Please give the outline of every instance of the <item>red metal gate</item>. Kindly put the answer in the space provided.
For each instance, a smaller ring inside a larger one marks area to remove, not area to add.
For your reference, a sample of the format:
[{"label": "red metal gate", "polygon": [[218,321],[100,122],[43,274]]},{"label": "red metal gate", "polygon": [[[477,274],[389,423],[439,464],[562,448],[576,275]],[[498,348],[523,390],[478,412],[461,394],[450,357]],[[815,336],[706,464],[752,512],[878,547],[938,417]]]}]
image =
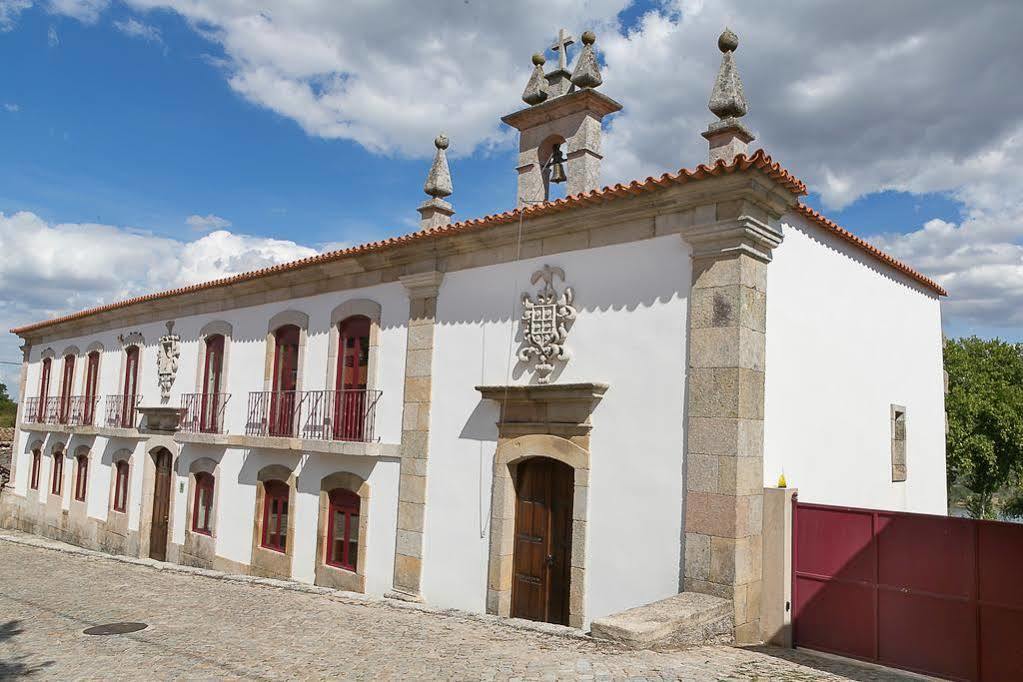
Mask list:
[{"label": "red metal gate", "polygon": [[807,504],[794,501],[793,556],[793,624],[795,645],[951,679],[978,681],[1023,680],[1023,525],[940,516]]}]

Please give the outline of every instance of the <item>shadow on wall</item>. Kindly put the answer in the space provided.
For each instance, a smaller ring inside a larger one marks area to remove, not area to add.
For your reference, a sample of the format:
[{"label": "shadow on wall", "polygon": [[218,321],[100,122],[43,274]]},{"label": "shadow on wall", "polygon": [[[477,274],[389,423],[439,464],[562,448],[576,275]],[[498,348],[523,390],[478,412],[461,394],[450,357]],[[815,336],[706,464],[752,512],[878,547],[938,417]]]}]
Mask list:
[{"label": "shadow on wall", "polygon": [[[42,672],[53,664],[53,661],[45,661],[35,664],[28,663],[29,655],[9,655],[0,653],[0,679],[12,679],[30,676]],[[24,632],[21,620],[11,620],[0,624],[0,652],[13,649],[12,639]]]}]

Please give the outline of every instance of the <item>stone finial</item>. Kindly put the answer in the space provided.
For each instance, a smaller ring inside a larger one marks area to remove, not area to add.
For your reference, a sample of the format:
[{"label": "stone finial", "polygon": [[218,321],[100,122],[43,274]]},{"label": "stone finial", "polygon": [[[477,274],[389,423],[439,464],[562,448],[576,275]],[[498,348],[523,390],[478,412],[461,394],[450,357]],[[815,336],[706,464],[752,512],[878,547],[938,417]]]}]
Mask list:
[{"label": "stone finial", "polygon": [[543,69],[546,60],[543,54],[537,53],[532,56],[532,61],[534,65],[534,69],[530,78],[522,95],[523,101],[532,106],[542,103],[548,98],[548,82]]},{"label": "stone finial", "polygon": [[738,118],[744,116],[748,110],[747,103],[744,96],[742,84],[734,59],[734,53],[738,46],[738,38],[734,32],[727,28],[719,37],[718,46],[723,54],[722,60],[708,106],[711,111],[721,119],[733,117]]},{"label": "stone finial", "polygon": [[710,148],[709,161],[713,164],[722,159],[725,163],[732,163],[737,155],[748,153],[748,143],[755,139],[753,135],[739,120],[748,110],[739,73],[735,64],[734,53],[738,46],[738,36],[727,27],[718,38],[718,48],[723,54],[722,59],[708,105],[711,112],[718,116],[719,120],[711,124],[702,135],[708,140]]},{"label": "stone finial", "polygon": [[420,225],[422,229],[428,229],[448,224],[454,212],[453,207],[443,199],[452,194],[453,187],[445,152],[449,145],[449,139],[441,133],[435,140],[436,153],[424,186],[424,192],[431,197],[417,209],[421,216]]},{"label": "stone finial", "polygon": [[571,82],[576,86],[582,88],[594,88],[602,84],[602,80],[593,45],[596,39],[595,34],[591,31],[587,31],[582,34],[581,39],[584,46],[577,60],[575,68],[571,77]]}]

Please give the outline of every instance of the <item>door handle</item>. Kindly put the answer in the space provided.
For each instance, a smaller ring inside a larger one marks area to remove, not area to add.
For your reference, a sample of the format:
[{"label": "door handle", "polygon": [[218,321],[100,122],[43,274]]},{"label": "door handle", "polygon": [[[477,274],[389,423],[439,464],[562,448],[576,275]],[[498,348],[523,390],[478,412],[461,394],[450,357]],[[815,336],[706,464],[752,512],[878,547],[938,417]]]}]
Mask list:
[{"label": "door handle", "polygon": [[545,560],[545,564],[549,567],[553,567],[555,563],[555,559],[554,559],[553,555],[548,554]]}]

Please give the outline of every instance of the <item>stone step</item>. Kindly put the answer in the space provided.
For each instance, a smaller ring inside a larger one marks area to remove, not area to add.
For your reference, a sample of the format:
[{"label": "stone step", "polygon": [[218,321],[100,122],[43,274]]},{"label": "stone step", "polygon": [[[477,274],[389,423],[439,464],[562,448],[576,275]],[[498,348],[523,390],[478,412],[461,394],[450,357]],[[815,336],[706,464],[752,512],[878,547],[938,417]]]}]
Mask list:
[{"label": "stone step", "polygon": [[668,598],[595,620],[591,624],[591,635],[596,638],[614,641],[634,649],[668,650],[713,643],[731,643],[733,639],[733,610],[731,601],[709,595],[692,592],[684,592]]}]

